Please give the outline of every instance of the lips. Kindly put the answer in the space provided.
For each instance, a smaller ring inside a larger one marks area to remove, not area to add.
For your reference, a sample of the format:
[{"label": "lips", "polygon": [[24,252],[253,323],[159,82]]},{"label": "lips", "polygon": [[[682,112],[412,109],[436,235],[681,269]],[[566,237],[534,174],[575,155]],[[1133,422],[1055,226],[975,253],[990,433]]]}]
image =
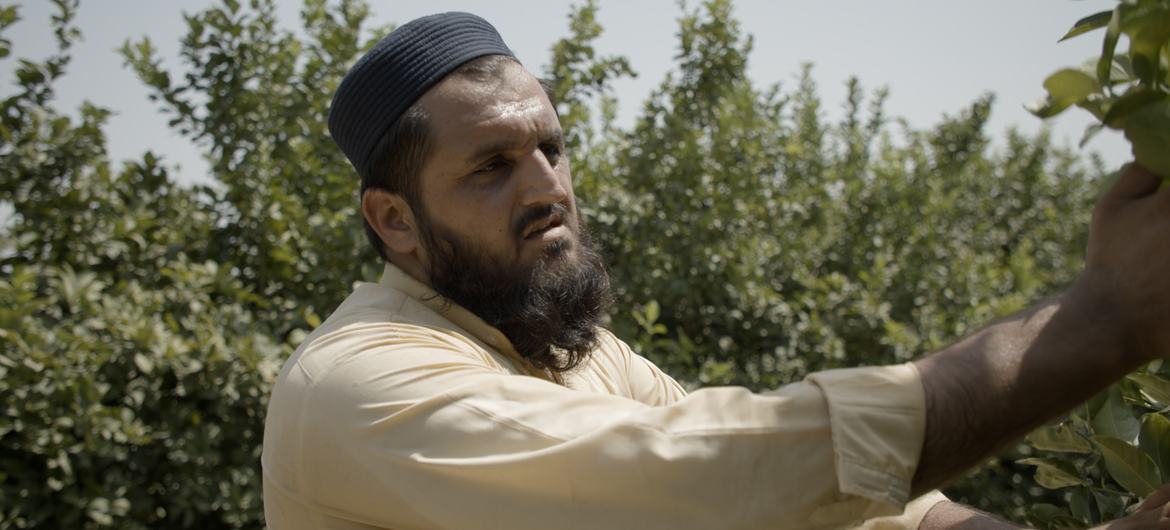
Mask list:
[{"label": "lips", "polygon": [[523,234],[523,239],[529,239],[551,229],[562,225],[563,219],[560,213],[555,212],[550,215],[530,224]]}]

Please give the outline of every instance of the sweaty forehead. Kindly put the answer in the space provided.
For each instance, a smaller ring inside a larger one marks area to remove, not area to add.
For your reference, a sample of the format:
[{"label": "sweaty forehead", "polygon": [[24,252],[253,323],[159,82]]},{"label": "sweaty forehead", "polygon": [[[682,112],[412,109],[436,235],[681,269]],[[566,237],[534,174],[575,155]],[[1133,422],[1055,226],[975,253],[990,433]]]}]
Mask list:
[{"label": "sweaty forehead", "polygon": [[530,96],[523,99],[515,101],[499,102],[485,108],[485,114],[501,118],[507,118],[536,119],[545,109],[546,105],[543,97],[539,96]]},{"label": "sweaty forehead", "polygon": [[518,65],[508,65],[501,75],[482,77],[459,76],[455,75],[443,80],[419,100],[429,115],[432,125],[439,129],[448,126],[489,125],[498,122],[519,121],[548,126],[544,122],[550,118],[555,121],[555,113],[538,81]]}]

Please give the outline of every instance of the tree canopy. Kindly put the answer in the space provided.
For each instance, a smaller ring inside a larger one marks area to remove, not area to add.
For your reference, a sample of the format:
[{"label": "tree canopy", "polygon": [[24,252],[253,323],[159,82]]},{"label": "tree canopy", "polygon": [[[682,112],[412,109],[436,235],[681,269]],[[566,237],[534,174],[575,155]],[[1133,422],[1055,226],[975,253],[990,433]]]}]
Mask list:
[{"label": "tree canopy", "polygon": [[[117,167],[108,160],[103,126],[110,111],[86,103],[75,120],[53,106],[52,95],[79,34],[72,21],[77,0],[55,0],[58,52],[43,61],[19,60],[16,93],[0,102],[0,198],[15,210],[0,236],[0,441],[0,528],[262,528],[259,457],[266,398],[281,363],[359,281],[375,280],[381,265],[361,232],[355,174],[326,131],[329,98],[349,65],[390,28],[368,28],[368,7],[359,0],[305,0],[299,33],[276,25],[273,0],[227,1],[186,17],[181,71],[166,70],[149,40],[128,40],[120,52],[174,129],[202,148],[215,185],[182,186],[154,153]],[[623,57],[600,56],[592,45],[602,32],[592,0],[575,7],[543,73],[555,88],[581,206],[608,261],[618,297],[609,324],[621,338],[690,387],[731,384],[766,390],[827,368],[905,362],[1059,289],[1081,268],[1090,212],[1104,170],[1096,160],[1055,146],[1046,133],[990,136],[986,124],[995,100],[988,94],[926,129],[916,129],[884,111],[886,92],[850,79],[842,119],[826,120],[811,64],[795,74],[792,85],[759,86],[746,76],[753,40],[741,31],[729,0],[708,0],[686,11],[679,21],[676,64],[646,101],[633,127],[615,126],[612,81],[635,73]],[[985,509],[1042,525],[1086,524],[1115,516],[1140,495],[1143,480],[1166,480],[1166,425],[1162,415],[1135,416],[1170,402],[1170,382],[1154,366],[993,462],[947,493]],[[18,21],[19,10],[0,7],[0,32]],[[1115,471],[1118,453],[1140,463]],[[0,38],[0,58],[20,49]]]}]

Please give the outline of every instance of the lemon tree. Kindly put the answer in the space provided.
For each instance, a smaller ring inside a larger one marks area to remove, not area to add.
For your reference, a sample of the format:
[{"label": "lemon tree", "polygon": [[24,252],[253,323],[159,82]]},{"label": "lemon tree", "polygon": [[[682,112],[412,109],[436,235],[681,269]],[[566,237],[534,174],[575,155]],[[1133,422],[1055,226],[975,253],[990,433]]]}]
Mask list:
[{"label": "lemon tree", "polygon": [[[1137,162],[1163,177],[1170,176],[1170,0],[1122,0],[1115,9],[1094,14],[1077,21],[1061,40],[1077,37],[1104,28],[1104,35],[1101,55],[1078,68],[1064,68],[1053,73],[1043,82],[1048,98],[1028,110],[1043,118],[1054,116],[1074,105],[1090,112],[1100,121],[1087,130],[1082,144],[1103,128],[1121,130],[1132,146],[1133,154]],[[1124,53],[1117,50],[1124,36],[1128,47]]]}]

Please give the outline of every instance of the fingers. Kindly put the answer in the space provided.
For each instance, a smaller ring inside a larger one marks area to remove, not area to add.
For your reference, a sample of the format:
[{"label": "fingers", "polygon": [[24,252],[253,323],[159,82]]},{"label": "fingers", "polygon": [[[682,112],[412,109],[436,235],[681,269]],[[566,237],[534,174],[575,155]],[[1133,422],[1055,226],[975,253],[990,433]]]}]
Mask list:
[{"label": "fingers", "polygon": [[1140,505],[1137,510],[1139,512],[1149,510],[1161,507],[1164,515],[1167,509],[1170,509],[1170,484],[1165,484],[1148,496]]},{"label": "fingers", "polygon": [[1093,530],[1121,530],[1170,529],[1170,503],[1166,503],[1170,498],[1170,485],[1164,485],[1149,496],[1141,505],[1137,511],[1127,516],[1093,528]]},{"label": "fingers", "polygon": [[1157,200],[1160,206],[1165,207],[1170,207],[1170,178],[1163,178],[1158,188],[1157,195],[1158,195]]},{"label": "fingers", "polygon": [[1137,163],[1131,163],[1123,168],[1117,181],[1105,196],[1103,202],[1115,203],[1129,201],[1147,196],[1156,192],[1161,184],[1162,179]]}]

